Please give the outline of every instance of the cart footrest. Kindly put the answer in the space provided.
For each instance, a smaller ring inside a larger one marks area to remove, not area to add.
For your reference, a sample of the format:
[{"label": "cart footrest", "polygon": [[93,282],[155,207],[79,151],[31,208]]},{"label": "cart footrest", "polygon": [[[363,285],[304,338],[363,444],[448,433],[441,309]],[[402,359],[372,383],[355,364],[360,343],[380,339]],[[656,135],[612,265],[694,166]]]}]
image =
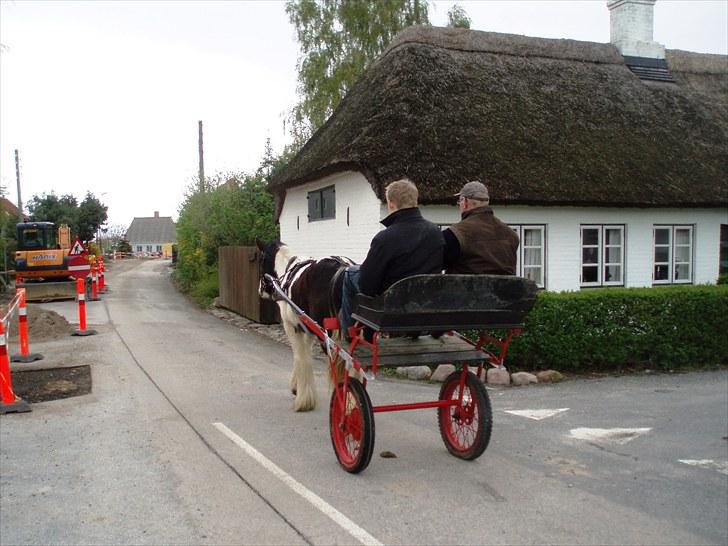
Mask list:
[{"label": "cart footrest", "polygon": [[[454,364],[459,363],[486,363],[489,359],[488,355],[480,350],[476,350],[474,346],[454,335],[445,335],[435,338],[428,336],[408,337],[379,338],[377,342],[378,352],[377,367],[390,367],[432,365],[446,363]],[[364,345],[358,345],[353,355],[363,366],[371,366],[373,359],[373,350]]]}]

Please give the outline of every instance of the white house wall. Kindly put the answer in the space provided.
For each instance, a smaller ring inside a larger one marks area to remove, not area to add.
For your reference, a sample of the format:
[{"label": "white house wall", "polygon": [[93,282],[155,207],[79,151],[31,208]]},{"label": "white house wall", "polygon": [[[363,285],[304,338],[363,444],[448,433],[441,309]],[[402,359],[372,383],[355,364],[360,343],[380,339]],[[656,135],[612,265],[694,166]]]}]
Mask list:
[{"label": "white house wall", "polygon": [[[504,223],[513,224],[546,225],[546,289],[553,291],[580,290],[580,227],[587,224],[600,225],[613,224],[625,226],[625,287],[652,287],[653,249],[653,226],[657,224],[694,225],[694,259],[693,282],[697,284],[715,283],[718,276],[720,240],[720,224],[728,224],[728,211],[717,209],[655,209],[503,206],[494,206],[494,212]],[[460,219],[456,206],[425,206],[422,211],[426,218],[438,224],[450,224]]]},{"label": "white house wall", "polygon": [[[496,206],[493,211],[501,220],[509,224],[545,225],[546,262],[545,267],[546,289],[553,291],[579,290],[581,248],[580,243],[580,226],[585,225],[624,225],[625,258],[624,267],[624,282],[627,287],[652,287],[653,253],[653,225],[694,225],[694,253],[693,280],[694,284],[715,283],[718,276],[720,237],[720,224],[728,224],[728,211],[717,209],[643,209],[615,208]],[[382,227],[379,220],[386,215],[386,208],[375,195],[370,184],[361,173],[345,172],[288,191],[280,219],[281,239],[299,254],[314,256],[323,256],[332,254],[347,255],[359,263],[365,258],[371,239]],[[311,222],[307,220],[308,211],[307,196],[308,192],[335,184],[336,198],[336,219]],[[459,220],[458,208],[454,205],[422,206],[423,215],[429,220],[440,225],[449,225]],[[347,226],[347,207],[349,211],[349,221]]]},{"label": "white house wall", "polygon": [[[373,236],[381,227],[381,203],[374,193],[370,184],[362,174],[355,172],[344,172],[288,190],[280,218],[281,241],[287,244],[297,254],[318,257],[330,255],[340,255],[347,256],[359,263],[364,260]],[[335,185],[336,214],[334,219],[308,221],[308,192],[325,187]],[[347,224],[347,207],[350,211]]]}]

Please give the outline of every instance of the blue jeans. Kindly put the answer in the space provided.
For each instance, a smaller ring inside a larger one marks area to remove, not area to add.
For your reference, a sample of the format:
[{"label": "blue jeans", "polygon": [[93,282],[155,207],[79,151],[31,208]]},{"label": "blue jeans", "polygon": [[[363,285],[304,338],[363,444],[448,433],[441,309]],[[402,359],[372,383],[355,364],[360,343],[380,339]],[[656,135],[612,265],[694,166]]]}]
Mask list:
[{"label": "blue jeans", "polygon": [[351,316],[353,309],[354,299],[359,290],[359,265],[354,265],[347,268],[344,273],[344,277],[342,291],[342,300],[339,318],[342,334],[343,336],[348,337],[348,328],[354,325],[354,321]]}]

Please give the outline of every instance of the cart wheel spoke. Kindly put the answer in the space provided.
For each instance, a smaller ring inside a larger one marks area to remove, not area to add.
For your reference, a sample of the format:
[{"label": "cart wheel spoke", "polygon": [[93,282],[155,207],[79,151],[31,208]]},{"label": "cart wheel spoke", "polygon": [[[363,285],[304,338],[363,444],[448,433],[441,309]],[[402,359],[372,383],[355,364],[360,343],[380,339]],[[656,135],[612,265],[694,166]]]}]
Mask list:
[{"label": "cart wheel spoke", "polygon": [[337,386],[332,394],[330,408],[330,433],[333,447],[340,465],[349,472],[358,473],[365,469],[371,460],[374,444],[374,421],[371,401],[363,385],[354,378],[349,378],[347,391],[345,394],[343,381]]},{"label": "cart wheel spoke", "polygon": [[[489,399],[484,386],[472,373],[468,371],[462,395],[462,401],[451,406],[443,406],[438,409],[438,418],[441,435],[448,451],[455,456],[468,460],[476,459],[484,452],[489,442],[492,426],[492,412]],[[440,400],[447,400],[456,401],[460,400],[460,382],[463,372],[453,372],[444,382],[440,392]]]}]

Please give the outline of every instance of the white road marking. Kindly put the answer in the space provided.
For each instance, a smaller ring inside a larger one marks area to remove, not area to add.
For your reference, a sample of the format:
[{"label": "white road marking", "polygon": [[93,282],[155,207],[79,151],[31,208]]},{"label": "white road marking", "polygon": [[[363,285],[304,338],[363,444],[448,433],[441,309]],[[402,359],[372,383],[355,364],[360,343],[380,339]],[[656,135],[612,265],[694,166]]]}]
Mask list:
[{"label": "white road marking", "polygon": [[610,442],[620,444],[624,444],[652,430],[651,428],[614,428],[610,429],[590,428],[575,428],[570,431],[570,436],[580,440]]},{"label": "white road marking", "polygon": [[680,459],[679,462],[689,465],[712,470],[716,470],[721,473],[728,475],[728,461],[716,461],[708,459],[694,460],[684,460]]},{"label": "white road marking", "polygon": [[383,544],[317,495],[298,482],[270,460],[241,438],[221,422],[214,422],[214,426],[234,443],[244,450],[247,454],[293,490],[331,519],[351,535],[364,545],[383,546]]},{"label": "white road marking", "polygon": [[507,413],[535,420],[540,420],[554,416],[569,410],[569,408],[561,408],[557,409],[545,409],[523,410],[503,410]]}]

